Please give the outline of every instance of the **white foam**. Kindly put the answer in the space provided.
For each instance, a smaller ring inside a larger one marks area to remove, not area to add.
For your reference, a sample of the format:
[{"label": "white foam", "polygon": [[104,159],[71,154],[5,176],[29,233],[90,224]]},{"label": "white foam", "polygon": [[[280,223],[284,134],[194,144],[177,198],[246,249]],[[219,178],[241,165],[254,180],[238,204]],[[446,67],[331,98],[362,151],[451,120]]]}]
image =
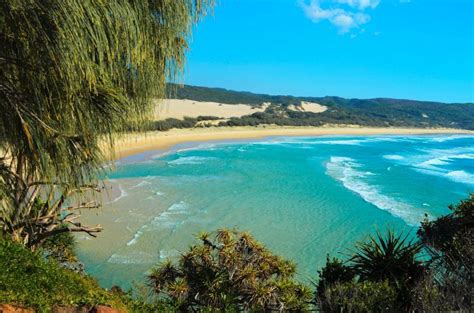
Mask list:
[{"label": "white foam", "polygon": [[447,157],[440,157],[436,158],[433,158],[426,161],[420,163],[416,165],[417,167],[429,169],[438,170],[438,166],[448,165],[450,163],[449,160],[451,158]]},{"label": "white foam", "polygon": [[108,263],[119,264],[145,264],[152,263],[154,262],[156,257],[148,253],[143,252],[139,251],[133,251],[132,253],[128,254],[121,254],[115,253],[111,255],[107,261]]},{"label": "white foam", "polygon": [[181,211],[179,212],[187,211],[187,206],[185,202],[183,201],[178,202],[180,203],[175,203],[168,208],[168,211]]},{"label": "white foam", "polygon": [[148,227],[149,226],[145,224],[137,231],[135,233],[132,239],[128,242],[127,241],[127,246],[130,246],[136,244],[139,238],[141,237]]},{"label": "white foam", "polygon": [[406,158],[400,155],[384,155],[383,158],[390,160],[403,160]]},{"label": "white foam", "polygon": [[122,186],[120,183],[118,186],[120,193],[118,197],[114,199],[111,203],[113,203],[117,202],[123,198],[124,198],[128,196],[128,194]]},{"label": "white foam", "polygon": [[434,142],[438,142],[440,143],[453,140],[462,139],[467,138],[467,135],[451,135],[449,136],[443,136],[431,138],[431,141]]},{"label": "white foam", "polygon": [[309,144],[318,144],[337,145],[354,145],[358,146],[362,144],[365,140],[353,139],[349,139],[347,140],[320,140],[312,142],[304,142],[302,143]]},{"label": "white foam", "polygon": [[208,157],[190,156],[188,157],[179,157],[178,159],[171,161],[168,162],[168,164],[173,165],[188,165],[201,164],[208,161],[213,160],[216,158]]},{"label": "white foam", "polygon": [[135,232],[132,239],[128,243],[127,241],[127,246],[135,245],[146,230],[151,226],[156,229],[157,228],[166,228],[175,229],[178,225],[183,223],[183,215],[189,214],[187,205],[184,201],[180,201],[180,202],[172,204],[168,209],[152,219],[149,223],[142,226],[139,230]]},{"label": "white foam", "polygon": [[348,189],[356,193],[367,202],[372,204],[379,208],[388,212],[395,216],[402,218],[406,222],[411,225],[417,225],[421,217],[419,217],[414,212],[414,208],[409,205],[382,194],[377,187],[369,184],[362,179],[375,174],[368,172],[362,172],[355,169],[361,167],[361,165],[357,163],[353,159],[345,157],[331,157],[330,161],[326,164],[327,170],[327,174],[341,182]]},{"label": "white foam", "polygon": [[454,171],[451,171],[444,175],[448,178],[454,181],[467,184],[470,184],[474,185],[474,174],[472,174],[462,170],[458,170]]},{"label": "white foam", "polygon": [[474,159],[474,154],[461,154],[453,156],[450,158],[457,159]]},{"label": "white foam", "polygon": [[457,148],[445,149],[439,149],[425,150],[426,154],[419,156],[414,156],[413,159],[424,160],[413,166],[415,170],[422,173],[445,178],[455,182],[471,185],[474,185],[474,174],[470,173],[458,168],[453,168],[456,160],[474,160],[473,147],[455,147]]},{"label": "white foam", "polygon": [[133,238],[127,243],[127,247],[128,246],[136,244],[136,243],[141,235],[143,234],[143,231],[140,230],[135,233]]},{"label": "white foam", "polygon": [[139,183],[132,187],[130,188],[133,189],[146,186],[149,185],[151,185],[151,182],[144,180],[140,182]]},{"label": "white foam", "polygon": [[187,215],[189,214],[187,205],[184,201],[180,201],[180,202],[172,204],[168,209],[157,216],[153,218],[153,220],[149,223],[156,228],[163,228],[161,227],[175,229],[178,225],[184,223],[183,215]]},{"label": "white foam", "polygon": [[160,250],[160,256],[159,254],[160,259],[164,259],[172,257],[177,256],[179,255],[179,251],[175,250]]}]

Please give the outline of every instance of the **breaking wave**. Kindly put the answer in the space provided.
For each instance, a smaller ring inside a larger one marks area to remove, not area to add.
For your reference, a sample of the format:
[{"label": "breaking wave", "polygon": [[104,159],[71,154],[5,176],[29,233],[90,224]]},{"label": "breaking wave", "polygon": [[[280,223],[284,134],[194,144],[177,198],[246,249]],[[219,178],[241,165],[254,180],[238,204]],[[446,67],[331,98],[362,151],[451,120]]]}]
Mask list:
[{"label": "breaking wave", "polygon": [[388,212],[395,216],[402,218],[406,222],[411,225],[417,225],[421,217],[417,216],[413,207],[409,205],[394,199],[381,193],[378,187],[371,185],[362,179],[374,174],[370,172],[364,172],[357,169],[362,166],[353,159],[345,157],[331,157],[329,162],[326,165],[328,175],[341,182],[344,186],[346,188],[356,193],[367,202],[372,204],[380,209]]},{"label": "breaking wave", "polygon": [[216,158],[208,157],[190,156],[188,157],[180,157],[177,159],[170,161],[168,161],[168,164],[173,165],[193,165],[205,163],[207,161],[213,160]]}]

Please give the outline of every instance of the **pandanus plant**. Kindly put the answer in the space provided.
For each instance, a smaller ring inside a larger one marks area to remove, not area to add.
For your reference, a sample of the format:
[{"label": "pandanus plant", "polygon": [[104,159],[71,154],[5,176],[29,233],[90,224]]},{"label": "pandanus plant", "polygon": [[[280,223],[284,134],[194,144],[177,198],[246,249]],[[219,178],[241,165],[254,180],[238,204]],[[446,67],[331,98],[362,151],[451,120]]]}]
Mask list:
[{"label": "pandanus plant", "polygon": [[306,309],[311,298],[310,289],[294,280],[295,270],[295,265],[291,262],[274,255],[248,234],[224,229],[218,231],[214,234],[203,233],[199,237],[200,244],[192,245],[188,251],[182,254],[176,262],[166,261],[158,265],[148,277],[150,286],[156,294],[168,297],[183,310],[203,310],[208,309],[226,311],[280,311],[301,310]]}]

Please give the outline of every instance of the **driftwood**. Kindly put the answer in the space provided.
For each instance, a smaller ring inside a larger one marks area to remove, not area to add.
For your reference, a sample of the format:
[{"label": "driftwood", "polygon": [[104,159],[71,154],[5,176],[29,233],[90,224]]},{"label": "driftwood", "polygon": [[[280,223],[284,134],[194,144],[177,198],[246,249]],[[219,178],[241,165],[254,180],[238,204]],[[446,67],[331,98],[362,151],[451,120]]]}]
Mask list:
[{"label": "driftwood", "polygon": [[94,237],[103,229],[99,224],[92,227],[81,224],[78,220],[80,216],[79,211],[83,209],[95,209],[101,207],[97,201],[84,201],[71,205],[70,202],[77,201],[86,194],[96,196],[102,190],[96,183],[77,187],[73,187],[52,181],[34,181],[29,177],[22,177],[21,173],[11,169],[12,164],[7,164],[0,159],[0,184],[1,190],[12,191],[0,193],[0,231],[4,234],[34,250],[50,237],[56,235],[67,232],[82,232]]}]

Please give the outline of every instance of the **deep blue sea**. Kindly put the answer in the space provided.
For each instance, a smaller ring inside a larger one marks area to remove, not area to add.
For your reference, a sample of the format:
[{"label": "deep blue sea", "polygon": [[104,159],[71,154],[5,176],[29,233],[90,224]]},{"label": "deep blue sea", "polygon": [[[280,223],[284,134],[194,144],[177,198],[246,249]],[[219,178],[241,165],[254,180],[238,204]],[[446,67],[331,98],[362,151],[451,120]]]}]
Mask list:
[{"label": "deep blue sea", "polygon": [[105,230],[97,239],[90,240],[83,236],[79,237],[79,254],[88,272],[97,277],[104,286],[118,284],[127,287],[134,281],[143,282],[146,271],[162,259],[175,257],[193,243],[195,235],[204,230],[210,231],[225,227],[233,227],[250,232],[274,252],[297,262],[299,277],[303,280],[315,279],[317,269],[324,265],[327,253],[344,258],[357,241],[366,239],[369,234],[389,228],[415,236],[416,229],[425,214],[432,218],[449,212],[447,206],[467,197],[470,192],[474,192],[474,136],[448,135],[430,136],[298,137],[279,137],[256,141],[200,144],[166,153],[155,152],[123,160],[108,176],[115,194],[99,212],[83,212],[85,221],[101,223]]}]

